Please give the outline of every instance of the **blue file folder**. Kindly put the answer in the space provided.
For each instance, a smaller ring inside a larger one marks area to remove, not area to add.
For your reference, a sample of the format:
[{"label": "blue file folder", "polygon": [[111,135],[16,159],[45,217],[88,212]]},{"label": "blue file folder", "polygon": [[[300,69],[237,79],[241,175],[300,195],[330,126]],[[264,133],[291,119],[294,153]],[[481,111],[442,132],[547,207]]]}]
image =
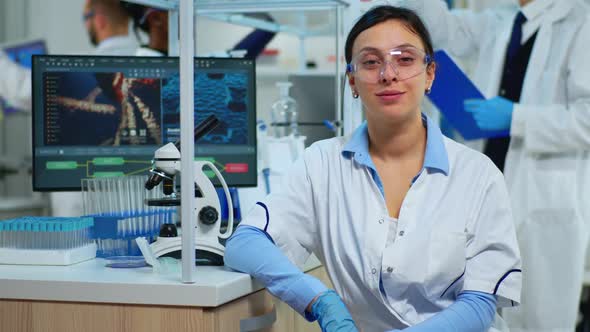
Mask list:
[{"label": "blue file folder", "polygon": [[431,101],[451,124],[461,135],[466,140],[495,137],[509,136],[509,130],[495,131],[486,131],[479,129],[475,121],[470,113],[465,112],[463,104],[465,99],[486,99],[483,95],[465,74],[448,55],[445,51],[437,51],[435,54],[435,60],[437,64],[436,77],[431,92],[428,96]]}]

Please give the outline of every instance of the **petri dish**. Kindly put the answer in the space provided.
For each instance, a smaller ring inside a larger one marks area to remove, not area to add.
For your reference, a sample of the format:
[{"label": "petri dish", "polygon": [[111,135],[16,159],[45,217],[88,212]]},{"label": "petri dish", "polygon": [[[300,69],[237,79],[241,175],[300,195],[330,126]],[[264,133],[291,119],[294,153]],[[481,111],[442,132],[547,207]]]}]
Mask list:
[{"label": "petri dish", "polygon": [[106,263],[105,264],[106,267],[117,268],[138,268],[148,266],[143,256],[114,256],[105,258]]}]

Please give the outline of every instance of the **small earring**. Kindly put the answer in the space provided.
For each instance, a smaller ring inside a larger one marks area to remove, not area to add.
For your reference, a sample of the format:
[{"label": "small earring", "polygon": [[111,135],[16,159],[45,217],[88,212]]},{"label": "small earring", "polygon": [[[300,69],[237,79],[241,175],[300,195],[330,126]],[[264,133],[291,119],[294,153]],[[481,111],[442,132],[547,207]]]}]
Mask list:
[{"label": "small earring", "polygon": [[354,99],[358,99],[359,97],[359,96],[358,92],[354,91],[352,95]]},{"label": "small earring", "polygon": [[432,90],[430,86],[429,88],[426,89],[425,92],[427,95],[430,94]]}]

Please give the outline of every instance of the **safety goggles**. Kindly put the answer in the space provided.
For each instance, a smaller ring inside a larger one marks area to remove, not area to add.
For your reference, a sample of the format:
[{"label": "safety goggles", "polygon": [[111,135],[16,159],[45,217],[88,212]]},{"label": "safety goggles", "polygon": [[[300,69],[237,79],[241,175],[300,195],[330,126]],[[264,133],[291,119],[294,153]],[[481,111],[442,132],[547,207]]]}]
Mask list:
[{"label": "safety goggles", "polygon": [[399,81],[406,80],[416,76],[424,72],[429,64],[432,60],[425,52],[412,46],[405,46],[385,51],[374,49],[365,49],[355,56],[347,67],[347,71],[354,75],[356,79],[368,83],[377,83],[384,78],[388,68],[390,67],[394,74],[393,78]]},{"label": "safety goggles", "polygon": [[83,14],[82,19],[83,22],[85,22],[90,19],[94,17],[96,13],[92,10],[89,11]]}]

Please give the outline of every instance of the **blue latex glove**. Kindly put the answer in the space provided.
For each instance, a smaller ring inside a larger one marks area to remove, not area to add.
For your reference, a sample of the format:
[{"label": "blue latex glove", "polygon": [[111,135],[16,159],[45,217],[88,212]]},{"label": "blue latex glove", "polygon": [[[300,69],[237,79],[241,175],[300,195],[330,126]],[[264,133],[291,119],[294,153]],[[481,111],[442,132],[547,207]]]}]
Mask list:
[{"label": "blue latex glove", "polygon": [[359,332],[348,310],[343,302],[334,290],[330,290],[321,294],[312,305],[311,310],[312,319],[317,319],[320,326],[323,332]]},{"label": "blue latex glove", "polygon": [[481,99],[469,99],[464,101],[464,105],[465,111],[472,114],[477,125],[480,129],[489,131],[504,130],[509,130],[511,124],[512,114],[514,107],[514,103],[507,99],[498,96],[487,100]]},{"label": "blue latex glove", "polygon": [[[433,331],[442,332],[488,331],[494,320],[497,306],[497,300],[495,295],[476,291],[462,291],[452,305],[428,319],[416,325],[403,329],[403,331],[414,332],[429,332]],[[396,329],[386,332],[400,332],[401,330]]]}]

